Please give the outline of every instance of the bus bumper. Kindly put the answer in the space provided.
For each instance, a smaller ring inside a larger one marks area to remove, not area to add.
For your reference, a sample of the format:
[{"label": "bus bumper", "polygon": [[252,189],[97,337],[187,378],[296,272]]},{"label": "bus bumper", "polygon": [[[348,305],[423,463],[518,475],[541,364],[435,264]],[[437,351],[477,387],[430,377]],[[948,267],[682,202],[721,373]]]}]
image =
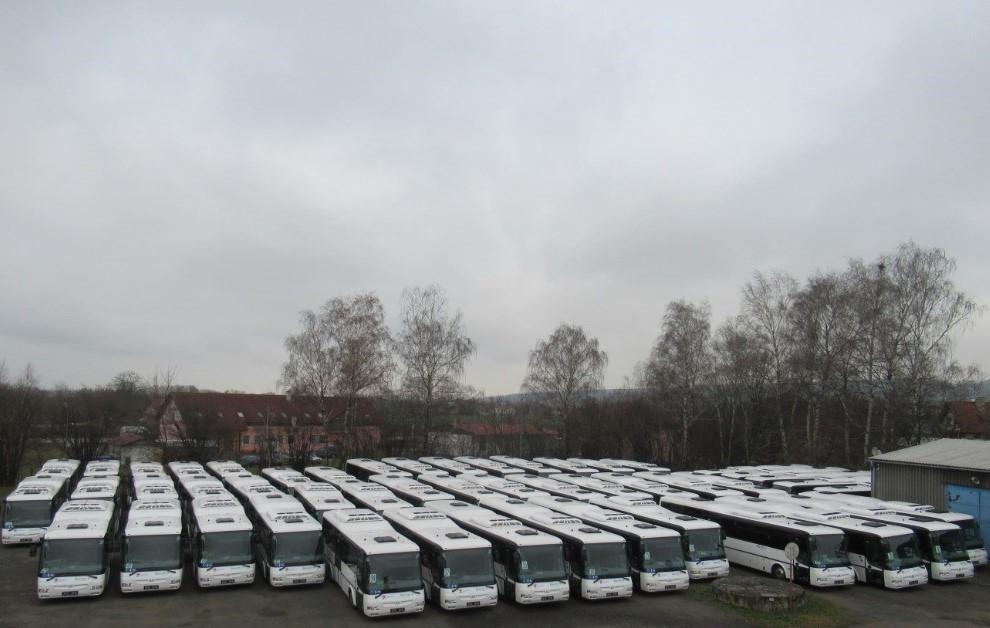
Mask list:
[{"label": "bus bumper", "polygon": [[494,606],[497,602],[497,588],[495,584],[487,586],[465,587],[454,589],[440,588],[440,607],[445,610],[454,610]]},{"label": "bus bumper", "polygon": [[725,577],[729,575],[729,562],[724,558],[719,560],[714,560],[695,562],[687,562],[686,566],[691,580],[701,580],[721,577]]},{"label": "bus bumper", "polygon": [[923,566],[913,567],[914,568],[903,569],[898,572],[887,570],[884,573],[884,584],[885,588],[894,589],[900,589],[923,585],[928,583],[929,579],[927,570]]},{"label": "bus bumper", "polygon": [[422,612],[425,607],[425,598],[422,590],[397,593],[377,595],[366,594],[362,596],[362,612],[369,617],[375,617],[416,613]]},{"label": "bus bumper", "polygon": [[302,586],[316,584],[321,584],[325,581],[326,567],[324,563],[317,565],[310,565],[279,568],[272,567],[269,571],[269,583],[274,587]]},{"label": "bus bumper", "polygon": [[570,596],[568,582],[563,581],[557,581],[530,583],[514,583],[514,598],[517,603],[527,605],[567,601]]},{"label": "bus bumper", "polygon": [[37,594],[39,599],[63,599],[83,597],[96,597],[102,594],[106,585],[106,573],[92,576],[71,576],[50,578],[37,578]]},{"label": "bus bumper", "polygon": [[253,583],[255,578],[255,566],[253,563],[248,565],[237,565],[217,567],[210,569],[198,568],[197,573],[197,583],[200,588],[208,588],[249,584]]},{"label": "bus bumper", "polygon": [[176,570],[169,571],[121,572],[120,577],[121,593],[133,593],[163,591],[174,591],[180,589],[182,582],[182,570]]},{"label": "bus bumper", "polygon": [[10,529],[2,529],[2,545],[35,544],[40,542],[44,537],[46,530],[45,528],[14,528]]},{"label": "bus bumper", "polygon": [[817,587],[825,587],[848,586],[854,585],[856,581],[855,571],[850,567],[834,567],[827,569],[811,568],[809,575],[809,585]]},{"label": "bus bumper", "polygon": [[973,563],[968,561],[960,561],[948,563],[933,561],[930,565],[931,579],[939,581],[949,581],[973,578],[975,574]]},{"label": "bus bumper", "polygon": [[974,566],[983,566],[988,564],[988,553],[986,549],[973,549],[967,550],[970,560]]},{"label": "bus bumper", "polygon": [[638,574],[639,578],[639,587],[641,591],[649,593],[666,592],[671,592],[688,589],[690,579],[687,571],[665,571],[667,572],[643,573]]},{"label": "bus bumper", "polygon": [[586,578],[582,578],[581,583],[581,595],[583,599],[592,600],[596,600],[631,597],[633,590],[632,577],[625,577],[623,578],[601,578],[597,580],[590,580]]}]

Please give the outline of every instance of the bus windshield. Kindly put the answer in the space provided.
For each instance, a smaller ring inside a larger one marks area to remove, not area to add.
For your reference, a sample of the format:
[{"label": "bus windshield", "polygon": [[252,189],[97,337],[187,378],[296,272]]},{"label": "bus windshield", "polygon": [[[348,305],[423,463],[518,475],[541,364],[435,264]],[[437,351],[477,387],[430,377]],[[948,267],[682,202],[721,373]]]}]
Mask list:
[{"label": "bus windshield", "polygon": [[663,538],[643,539],[639,544],[641,549],[640,560],[640,567],[644,572],[669,571],[684,570],[683,552],[678,538],[671,538]]},{"label": "bus windshield", "polygon": [[910,534],[881,539],[884,556],[883,567],[887,570],[895,570],[911,568],[922,565],[921,552],[915,534]]},{"label": "bus windshield", "polygon": [[47,500],[33,500],[29,501],[18,501],[6,502],[4,516],[4,528],[22,528],[45,527],[49,526],[52,518],[51,511],[51,502]]},{"label": "bus windshield", "polygon": [[618,543],[597,543],[595,544],[585,544],[582,548],[582,559],[584,578],[624,577],[629,575],[628,561],[623,545]]},{"label": "bus windshield", "polygon": [[419,568],[419,558],[417,553],[413,552],[404,553],[371,555],[366,558],[363,577],[363,584],[368,594],[378,594],[417,590],[423,588]]},{"label": "bus windshield", "polygon": [[214,532],[201,535],[201,548],[199,566],[205,568],[223,566],[249,564],[254,562],[252,551],[252,535],[250,531],[245,530],[241,531]]},{"label": "bus windshield", "polygon": [[957,529],[940,532],[931,532],[931,545],[934,560],[938,560],[949,562],[965,561],[969,560],[965,547],[963,535],[961,530]]},{"label": "bus windshield", "polygon": [[491,548],[480,548],[448,551],[444,552],[441,565],[443,587],[450,588],[493,585],[495,581]]},{"label": "bus windshield", "polygon": [[524,583],[566,580],[566,576],[564,567],[562,545],[549,545],[547,546],[540,546],[518,547],[513,554],[513,569],[517,582]]},{"label": "bus windshield", "polygon": [[725,555],[720,529],[711,529],[707,530],[697,530],[686,532],[683,538],[685,549],[684,554],[687,559],[694,562],[707,560],[724,559]]},{"label": "bus windshield", "polygon": [[42,544],[39,577],[48,578],[61,576],[94,575],[103,573],[106,569],[106,558],[104,550],[104,539],[92,539],[48,540]]},{"label": "bus windshield", "polygon": [[966,549],[979,549],[984,547],[984,543],[979,526],[974,519],[970,519],[956,522],[962,530]]},{"label": "bus windshield", "polygon": [[272,566],[279,567],[318,564],[324,562],[323,551],[323,539],[319,531],[280,533],[274,535],[274,547],[272,559]]},{"label": "bus windshield", "polygon": [[128,572],[156,570],[175,570],[181,568],[181,537],[177,535],[134,536],[126,537],[122,557],[123,571]]},{"label": "bus windshield", "polygon": [[849,566],[846,541],[844,533],[836,535],[812,535],[809,540],[811,552],[811,566],[818,568]]}]

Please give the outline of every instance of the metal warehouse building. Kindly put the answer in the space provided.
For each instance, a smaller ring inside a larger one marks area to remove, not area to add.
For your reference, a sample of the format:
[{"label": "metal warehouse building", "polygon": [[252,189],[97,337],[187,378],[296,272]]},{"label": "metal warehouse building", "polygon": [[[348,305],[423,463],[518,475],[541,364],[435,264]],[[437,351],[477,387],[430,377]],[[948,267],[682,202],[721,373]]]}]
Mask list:
[{"label": "metal warehouse building", "polygon": [[919,445],[871,457],[873,496],[881,499],[909,501],[934,505],[937,510],[961,512],[971,515],[978,520],[984,530],[990,530],[990,440],[941,439]]}]

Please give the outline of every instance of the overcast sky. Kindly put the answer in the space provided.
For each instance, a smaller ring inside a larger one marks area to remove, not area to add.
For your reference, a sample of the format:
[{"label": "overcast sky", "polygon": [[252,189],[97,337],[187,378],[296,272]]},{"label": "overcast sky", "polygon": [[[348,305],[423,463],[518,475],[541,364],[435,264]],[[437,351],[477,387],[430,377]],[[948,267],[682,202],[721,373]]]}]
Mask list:
[{"label": "overcast sky", "polygon": [[[180,382],[219,390],[272,391],[284,356],[283,336],[296,330],[298,313],[333,296],[375,290],[395,323],[402,287],[438,282],[461,312],[479,351],[468,367],[468,382],[490,393],[518,392],[529,349],[561,322],[581,323],[611,355],[606,384],[617,386],[650,351],[665,305],[672,299],[710,300],[716,325],[738,310],[741,288],[755,270],[786,270],[801,278],[819,269],[842,268],[850,257],[874,258],[908,239],[946,249],[958,262],[957,285],[988,306],[990,295],[990,2],[586,2],[280,2],[56,3],[29,1],[0,3],[0,357],[11,371],[33,362],[45,385],[103,384],[119,371],[176,366]],[[961,339],[956,356],[990,368],[990,316],[982,316]]]}]

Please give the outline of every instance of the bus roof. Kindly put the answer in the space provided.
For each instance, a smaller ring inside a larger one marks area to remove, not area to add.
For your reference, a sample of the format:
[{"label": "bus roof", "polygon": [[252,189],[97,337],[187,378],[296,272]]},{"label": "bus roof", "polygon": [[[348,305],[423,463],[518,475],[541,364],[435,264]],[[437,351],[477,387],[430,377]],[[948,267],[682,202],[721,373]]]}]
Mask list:
[{"label": "bus roof", "polygon": [[46,540],[103,538],[106,534],[113,518],[115,506],[110,502],[102,500],[78,500],[67,502],[57,511],[45,535]]},{"label": "bus roof", "polygon": [[842,530],[819,523],[813,522],[804,522],[790,519],[776,510],[771,506],[761,509],[747,509],[739,505],[720,501],[705,500],[700,498],[693,499],[678,497],[672,497],[664,500],[664,504],[687,506],[718,516],[727,516],[757,522],[774,527],[783,528],[812,535],[842,534]]},{"label": "bus roof", "polygon": [[592,499],[591,503],[631,515],[642,520],[684,530],[695,530],[720,529],[719,524],[709,520],[688,515],[677,513],[658,505],[650,500],[638,500],[615,496],[600,495]]},{"label": "bus roof", "polygon": [[388,457],[380,459],[382,462],[388,464],[401,470],[417,474],[432,472],[438,469],[433,466],[413,459],[402,457]]},{"label": "bus roof", "polygon": [[531,546],[560,545],[561,541],[558,537],[531,527],[514,518],[505,516],[487,508],[457,500],[440,502],[430,507],[446,514],[459,524],[470,527],[517,546]]},{"label": "bus roof", "polygon": [[10,493],[5,496],[4,500],[10,502],[33,501],[49,501],[57,495],[61,485],[52,486],[51,484],[41,482],[25,484],[22,482]]},{"label": "bus roof", "polygon": [[457,456],[455,460],[469,465],[473,467],[487,471],[494,471],[508,474],[523,473],[522,469],[496,460],[472,456]]},{"label": "bus roof", "polygon": [[496,511],[518,519],[526,524],[544,528],[552,534],[563,536],[582,543],[609,543],[624,542],[623,538],[615,534],[598,529],[585,523],[578,518],[556,512],[548,508],[532,503],[510,498],[488,498],[481,500],[481,504]]},{"label": "bus roof", "polygon": [[328,523],[367,554],[386,554],[419,551],[417,545],[399,533],[380,515],[370,510],[358,508],[359,509],[333,510],[323,514],[324,521]]},{"label": "bus roof", "polygon": [[841,529],[846,532],[858,532],[880,537],[889,537],[907,535],[913,533],[911,529],[893,524],[870,521],[853,517],[841,511],[825,507],[803,504],[797,499],[774,498],[770,499],[756,498],[721,498],[716,501],[737,504],[745,508],[761,509],[770,507],[791,519],[813,522]]},{"label": "bus roof", "polygon": [[182,530],[182,512],[178,500],[137,500],[131,504],[125,531],[125,536],[144,536],[174,534],[180,534]]},{"label": "bus roof", "polygon": [[414,536],[420,539],[446,550],[489,548],[491,545],[489,541],[460,527],[450,518],[445,514],[435,509],[422,507],[410,507],[390,510],[386,511],[383,516]]},{"label": "bus roof", "polygon": [[548,496],[533,498],[533,503],[580,519],[585,522],[623,536],[632,536],[640,538],[676,538],[680,536],[676,531],[638,520],[630,514],[592,504],[563,497]]}]

